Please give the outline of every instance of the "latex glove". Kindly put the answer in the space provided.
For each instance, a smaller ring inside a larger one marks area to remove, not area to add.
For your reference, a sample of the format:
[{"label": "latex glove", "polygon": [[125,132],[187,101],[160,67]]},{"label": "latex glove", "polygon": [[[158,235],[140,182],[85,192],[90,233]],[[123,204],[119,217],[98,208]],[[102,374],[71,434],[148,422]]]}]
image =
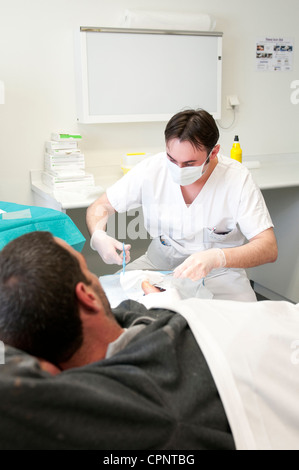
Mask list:
[{"label": "latex glove", "polygon": [[199,280],[206,277],[212,269],[225,267],[226,263],[225,255],[222,249],[218,248],[215,248],[195,253],[189,256],[182,264],[175,268],[173,276],[176,278],[188,278],[194,281]]},{"label": "latex glove", "polygon": [[[90,245],[93,250],[97,251],[103,260],[107,264],[116,264],[121,265],[123,260],[123,244],[119,241],[108,235],[105,231],[101,230],[96,230],[93,234],[90,241]],[[130,251],[131,245],[125,245],[126,263],[130,262]]]}]

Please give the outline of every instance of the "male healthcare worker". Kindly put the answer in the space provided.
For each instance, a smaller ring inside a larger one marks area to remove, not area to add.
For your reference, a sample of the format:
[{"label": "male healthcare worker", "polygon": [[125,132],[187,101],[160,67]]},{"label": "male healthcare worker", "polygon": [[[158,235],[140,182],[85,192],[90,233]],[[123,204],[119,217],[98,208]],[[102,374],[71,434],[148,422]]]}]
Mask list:
[{"label": "male healthcare worker", "polygon": [[[107,235],[105,228],[109,216],[115,212],[124,212],[142,205],[145,227],[153,239],[145,255],[129,264],[128,269],[174,270],[174,277],[190,279],[197,282],[205,281],[205,285],[212,293],[215,299],[227,299],[247,301],[257,300],[244,269],[275,261],[277,257],[277,245],[272,222],[260,190],[254,182],[250,173],[242,164],[219,154],[219,132],[213,117],[204,110],[187,110],[174,115],[167,124],[165,131],[166,151],[150,157],[137,165],[112,186],[87,209],[87,225],[91,235],[91,247],[98,252],[104,261],[109,264],[122,264],[122,243]],[[125,245],[126,261],[130,260],[130,245]]]}]

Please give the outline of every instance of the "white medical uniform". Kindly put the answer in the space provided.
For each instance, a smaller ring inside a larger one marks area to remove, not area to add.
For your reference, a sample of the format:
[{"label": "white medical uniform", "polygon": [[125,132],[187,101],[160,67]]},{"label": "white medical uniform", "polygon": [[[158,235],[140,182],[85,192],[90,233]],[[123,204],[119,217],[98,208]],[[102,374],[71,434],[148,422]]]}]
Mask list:
[{"label": "white medical uniform", "polygon": [[[265,230],[274,227],[260,190],[254,182],[247,168],[234,160],[218,155],[218,163],[203,188],[190,206],[185,203],[180,186],[174,183],[168,170],[166,153],[162,152],[146,159],[132,169],[122,178],[107,190],[107,197],[115,210],[120,213],[142,206],[145,228],[153,239],[146,254],[128,265],[126,269],[143,269],[172,270],[193,253],[212,248],[225,248],[241,246],[248,240]],[[244,269],[228,269],[212,270],[205,280],[206,286],[213,293],[214,298],[251,301],[256,299]]]}]

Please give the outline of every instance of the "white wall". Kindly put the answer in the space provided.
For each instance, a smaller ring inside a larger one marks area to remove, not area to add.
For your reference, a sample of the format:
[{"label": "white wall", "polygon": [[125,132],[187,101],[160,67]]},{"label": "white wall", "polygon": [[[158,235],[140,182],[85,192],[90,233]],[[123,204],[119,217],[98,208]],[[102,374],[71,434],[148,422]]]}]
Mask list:
[{"label": "white wall", "polygon": [[[224,153],[228,154],[234,135],[239,133],[244,155],[275,153],[299,152],[299,140],[298,125],[299,107],[290,103],[291,82],[299,78],[299,30],[297,25],[299,10],[298,0],[286,0],[280,3],[269,0],[252,0],[248,2],[235,0],[105,0],[0,0],[0,80],[4,81],[6,88],[6,103],[0,107],[0,200],[29,204],[33,203],[30,187],[29,169],[43,168],[43,145],[53,131],[64,132],[80,132],[84,139],[81,145],[88,166],[118,163],[123,152],[130,151],[157,151],[164,148],[163,134],[165,123],[112,124],[98,125],[78,125],[76,121],[73,32],[81,26],[118,26],[125,9],[132,8],[189,12],[205,12],[213,15],[217,21],[216,31],[223,31],[223,114],[221,123],[225,126],[230,123],[232,115],[225,108],[225,97],[229,94],[238,94],[241,103],[234,126],[228,130],[221,130],[221,142]],[[261,36],[294,37],[295,50],[293,71],[281,73],[257,72],[255,68],[255,49],[256,39]]]}]

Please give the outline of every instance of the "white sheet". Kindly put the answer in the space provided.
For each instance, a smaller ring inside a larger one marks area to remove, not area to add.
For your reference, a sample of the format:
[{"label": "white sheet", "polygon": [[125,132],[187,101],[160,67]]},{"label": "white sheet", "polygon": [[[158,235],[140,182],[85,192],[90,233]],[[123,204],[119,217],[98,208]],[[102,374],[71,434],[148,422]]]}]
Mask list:
[{"label": "white sheet", "polygon": [[188,299],[167,306],[184,315],[189,324],[195,337],[205,356],[218,389],[228,417],[235,441],[238,450],[299,450],[299,408],[298,404],[299,386],[299,306],[286,302],[263,301],[254,303],[212,300]]}]

